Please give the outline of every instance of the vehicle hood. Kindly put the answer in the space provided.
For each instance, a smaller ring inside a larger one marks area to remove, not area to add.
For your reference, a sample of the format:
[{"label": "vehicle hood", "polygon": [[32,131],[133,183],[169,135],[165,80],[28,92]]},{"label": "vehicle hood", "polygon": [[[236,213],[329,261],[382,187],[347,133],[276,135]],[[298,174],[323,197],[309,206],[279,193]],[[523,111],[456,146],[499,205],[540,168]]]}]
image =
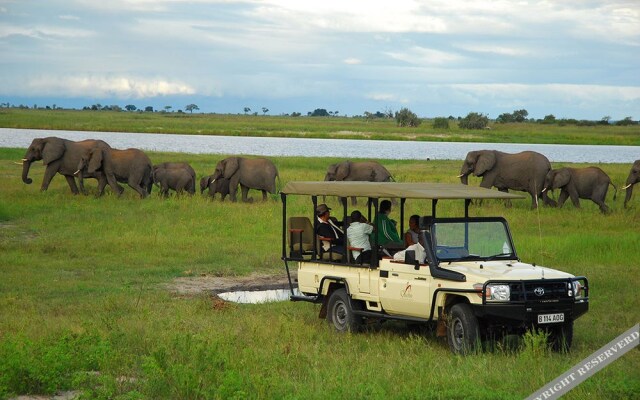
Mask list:
[{"label": "vehicle hood", "polygon": [[467,283],[473,281],[481,283],[491,279],[518,280],[549,279],[571,278],[574,275],[553,269],[521,262],[505,261],[490,261],[486,262],[480,261],[473,261],[471,262],[463,262],[441,263],[440,267],[446,269],[462,273],[466,276]]}]

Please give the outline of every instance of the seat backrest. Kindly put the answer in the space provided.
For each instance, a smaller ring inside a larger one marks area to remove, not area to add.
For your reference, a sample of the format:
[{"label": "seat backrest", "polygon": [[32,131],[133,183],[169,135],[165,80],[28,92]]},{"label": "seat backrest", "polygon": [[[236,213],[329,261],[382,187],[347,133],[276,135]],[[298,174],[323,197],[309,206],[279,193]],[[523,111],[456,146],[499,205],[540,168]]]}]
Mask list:
[{"label": "seat backrest", "polygon": [[[313,253],[313,244],[314,238],[313,225],[308,217],[301,217],[289,217],[287,221],[287,229],[288,231],[287,238],[289,242],[289,248],[300,253],[300,255],[309,255]],[[293,232],[290,230],[302,230],[302,232]]]}]

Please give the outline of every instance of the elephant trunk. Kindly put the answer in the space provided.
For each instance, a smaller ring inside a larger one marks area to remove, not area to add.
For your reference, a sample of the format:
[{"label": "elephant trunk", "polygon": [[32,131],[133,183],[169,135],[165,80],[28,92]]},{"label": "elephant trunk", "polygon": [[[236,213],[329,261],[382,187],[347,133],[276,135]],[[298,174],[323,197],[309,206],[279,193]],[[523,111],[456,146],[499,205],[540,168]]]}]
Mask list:
[{"label": "elephant trunk", "polygon": [[26,158],[25,158],[21,161],[23,161],[22,181],[26,184],[30,184],[32,183],[32,179],[28,177],[28,175],[32,161]]},{"label": "elephant trunk", "polygon": [[624,202],[624,206],[626,207],[628,202],[631,198],[633,190],[634,185],[633,183],[629,183],[622,189],[626,190],[625,198]]},{"label": "elephant trunk", "polygon": [[458,176],[460,179],[462,184],[467,185],[468,185],[468,174],[461,174]]}]

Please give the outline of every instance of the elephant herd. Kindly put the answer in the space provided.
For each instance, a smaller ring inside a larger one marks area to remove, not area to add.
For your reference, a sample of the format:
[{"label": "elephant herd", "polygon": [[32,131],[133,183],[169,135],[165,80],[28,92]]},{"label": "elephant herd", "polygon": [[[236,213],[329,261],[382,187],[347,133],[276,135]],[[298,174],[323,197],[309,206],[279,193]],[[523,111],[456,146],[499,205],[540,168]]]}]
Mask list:
[{"label": "elephant herd", "polygon": [[[124,150],[114,149],[102,140],[73,141],[56,137],[34,138],[22,160],[22,179],[25,184],[32,184],[32,179],[28,177],[31,164],[42,159],[45,169],[41,190],[46,191],[56,173],[64,176],[73,194],[86,193],[84,186],[84,178],[95,178],[98,182],[98,195],[102,195],[107,184],[119,195],[125,190],[118,183],[125,183],[133,189],[143,198],[151,193],[153,184],[157,185],[162,196],[167,197],[170,190],[195,194],[196,172],[187,162],[169,162],[153,165],[147,155],[141,150],[133,148]],[[220,192],[223,200],[228,194],[235,202],[238,184],[241,188],[243,201],[249,201],[247,194],[249,189],[261,190],[265,200],[267,193],[276,193],[275,178],[279,176],[275,165],[268,159],[247,159],[240,157],[230,157],[219,162],[213,174],[201,179],[201,192],[208,188],[211,197]]]},{"label": "elephant herd", "polygon": [[[73,194],[85,192],[83,178],[93,178],[98,180],[98,195],[102,195],[107,184],[119,195],[125,190],[117,183],[126,183],[143,198],[150,194],[154,183],[158,186],[162,196],[167,197],[170,191],[195,193],[196,172],[187,162],[169,162],[153,165],[147,155],[139,149],[120,150],[112,148],[103,140],[72,141],[56,137],[34,138],[22,161],[23,168],[22,179],[27,185],[33,182],[28,176],[31,164],[41,159],[46,167],[41,189],[46,191],[55,173],[64,175]],[[492,150],[470,151],[466,156],[458,176],[463,184],[468,184],[468,175],[482,178],[480,186],[487,188],[494,187],[501,191],[514,190],[528,192],[532,200],[531,208],[537,208],[539,198],[546,206],[561,207],[569,197],[575,207],[579,207],[579,199],[588,199],[597,204],[603,214],[610,211],[604,201],[610,184],[618,192],[607,174],[598,167],[552,169],[551,164],[546,156],[531,150],[513,154]],[[220,192],[223,201],[227,195],[235,202],[238,185],[241,189],[242,201],[249,202],[248,189],[260,190],[265,201],[268,193],[276,193],[275,179],[279,177],[277,168],[270,160],[262,158],[252,159],[240,157],[229,157],[218,162],[213,173],[200,179],[201,194],[208,189],[208,194],[213,198]],[[359,181],[386,182],[394,180],[386,168],[376,161],[354,162],[348,160],[328,166],[324,181]],[[640,160],[636,160],[622,189],[626,191],[624,206],[629,202],[635,184],[640,182]],[[548,192],[560,188],[560,195],[557,202],[548,196]],[[77,186],[74,178],[78,178],[80,191]]]}]

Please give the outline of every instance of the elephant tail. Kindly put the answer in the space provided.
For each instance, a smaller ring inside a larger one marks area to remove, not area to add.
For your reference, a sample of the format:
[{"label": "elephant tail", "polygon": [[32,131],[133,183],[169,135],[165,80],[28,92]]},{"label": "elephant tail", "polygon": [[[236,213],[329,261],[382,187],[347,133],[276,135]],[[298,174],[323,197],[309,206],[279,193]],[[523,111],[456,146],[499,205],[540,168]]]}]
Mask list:
[{"label": "elephant tail", "polygon": [[615,201],[617,197],[617,188],[610,180],[609,184],[613,187],[614,191],[614,193],[613,200]]}]

